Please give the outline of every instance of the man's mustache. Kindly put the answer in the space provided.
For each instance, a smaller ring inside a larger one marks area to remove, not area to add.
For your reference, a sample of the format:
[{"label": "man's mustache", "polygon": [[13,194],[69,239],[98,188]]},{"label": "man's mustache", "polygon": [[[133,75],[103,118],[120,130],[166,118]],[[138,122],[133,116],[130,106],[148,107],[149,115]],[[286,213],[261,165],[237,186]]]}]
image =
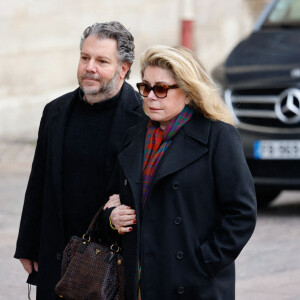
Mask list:
[{"label": "man's mustache", "polygon": [[89,75],[88,73],[83,75],[82,74],[81,79],[89,79],[94,80],[101,81],[100,77],[98,76],[97,76],[90,74]]}]

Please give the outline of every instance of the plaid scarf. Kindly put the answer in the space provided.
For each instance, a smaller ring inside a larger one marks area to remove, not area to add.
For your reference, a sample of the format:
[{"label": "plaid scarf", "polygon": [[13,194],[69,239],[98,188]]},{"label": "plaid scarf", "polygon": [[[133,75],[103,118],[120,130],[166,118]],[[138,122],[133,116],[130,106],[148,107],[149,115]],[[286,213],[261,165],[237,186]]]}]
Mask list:
[{"label": "plaid scarf", "polygon": [[163,155],[172,142],[172,139],[183,125],[188,122],[191,117],[192,117],[193,111],[190,107],[186,106],[185,107],[178,116],[171,121],[164,131],[160,127],[150,120],[147,127],[147,132],[145,142],[144,154],[143,169],[143,189],[142,204],[142,208],[144,208],[149,192],[151,182],[158,164]]}]

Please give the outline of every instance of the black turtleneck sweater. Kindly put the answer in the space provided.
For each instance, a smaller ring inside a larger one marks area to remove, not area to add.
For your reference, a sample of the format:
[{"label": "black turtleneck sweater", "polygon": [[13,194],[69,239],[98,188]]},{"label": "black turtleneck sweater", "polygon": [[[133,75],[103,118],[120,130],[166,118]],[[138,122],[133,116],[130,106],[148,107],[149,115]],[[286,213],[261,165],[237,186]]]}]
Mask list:
[{"label": "black turtleneck sweater", "polygon": [[105,174],[106,150],[113,118],[120,93],[110,99],[91,105],[84,101],[82,92],[77,102],[75,102],[70,114],[66,128],[63,153],[63,207],[64,213],[65,235],[66,241],[73,235],[83,236],[95,213],[105,201],[104,196],[106,179]]}]

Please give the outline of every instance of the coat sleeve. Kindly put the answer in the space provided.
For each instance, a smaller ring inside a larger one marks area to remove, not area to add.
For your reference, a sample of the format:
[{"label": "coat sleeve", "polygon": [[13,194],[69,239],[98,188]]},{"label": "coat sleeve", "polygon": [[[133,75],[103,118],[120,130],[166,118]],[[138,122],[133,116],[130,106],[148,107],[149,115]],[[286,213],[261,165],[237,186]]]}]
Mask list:
[{"label": "coat sleeve", "polygon": [[[96,225],[96,232],[100,237],[104,241],[110,243],[115,242],[118,238],[118,232],[112,229],[109,222],[109,218],[111,213],[114,208],[108,208],[110,209],[103,210],[99,215]],[[119,161],[119,160],[115,163],[113,171],[105,192],[106,195],[107,200],[111,195],[116,194],[120,194],[120,179],[123,174],[120,167]],[[123,150],[130,142],[132,138],[131,129],[129,128],[126,132],[123,143],[122,148]],[[122,198],[121,201],[122,204]]]},{"label": "coat sleeve", "polygon": [[46,152],[46,117],[48,104],[44,109],[40,124],[35,152],[30,175],[25,195],[25,197],[18,236],[16,250],[14,257],[17,258],[25,258],[37,261],[38,257],[42,215],[42,206],[44,189],[44,185],[46,162],[47,153]]},{"label": "coat sleeve", "polygon": [[[118,238],[118,233],[117,231],[112,229],[110,225],[109,218],[111,213],[115,207],[111,207],[111,208],[102,209],[98,217],[95,228],[95,232],[100,238],[103,242],[110,244],[114,243]],[[118,163],[116,163],[114,169],[114,170],[108,185],[106,189],[106,195],[107,201],[111,195],[115,194],[119,194],[119,170]]]},{"label": "coat sleeve", "polygon": [[243,151],[241,140],[238,131],[233,127],[229,125],[225,125],[217,134],[217,138],[213,144],[212,165],[215,183],[215,188],[217,195],[217,204],[221,217],[219,222],[209,239],[199,246],[208,273],[213,276],[219,271],[233,262],[237,257],[251,236],[254,230],[256,221],[256,202],[255,191],[252,177],[246,162]]}]

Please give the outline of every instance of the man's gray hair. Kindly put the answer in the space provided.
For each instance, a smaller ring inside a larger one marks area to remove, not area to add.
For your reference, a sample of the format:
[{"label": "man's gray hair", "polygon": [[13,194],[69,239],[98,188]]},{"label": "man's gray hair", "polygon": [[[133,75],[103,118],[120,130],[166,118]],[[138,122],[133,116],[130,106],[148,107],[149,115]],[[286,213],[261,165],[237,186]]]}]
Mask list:
[{"label": "man's gray hair", "polygon": [[120,23],[116,21],[112,21],[110,22],[100,23],[96,23],[92,25],[85,29],[81,38],[80,45],[80,50],[82,50],[85,41],[88,36],[92,35],[96,35],[99,39],[103,39],[107,38],[116,40],[117,44],[117,56],[120,62],[121,63],[126,62],[130,62],[130,67],[127,73],[125,78],[128,79],[131,71],[131,66],[135,57],[134,50],[135,46],[134,45],[134,39],[131,33]]}]

